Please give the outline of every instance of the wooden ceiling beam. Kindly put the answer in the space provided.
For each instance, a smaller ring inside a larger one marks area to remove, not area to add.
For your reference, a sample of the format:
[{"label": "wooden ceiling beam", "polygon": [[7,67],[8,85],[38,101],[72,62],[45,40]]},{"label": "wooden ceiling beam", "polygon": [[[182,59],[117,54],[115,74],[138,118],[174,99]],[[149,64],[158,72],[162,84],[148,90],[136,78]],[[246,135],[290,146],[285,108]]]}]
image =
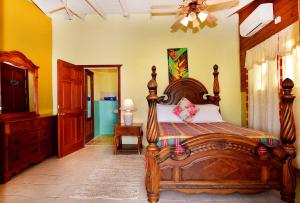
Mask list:
[{"label": "wooden ceiling beam", "polygon": [[90,1],[91,0],[85,0],[85,1],[98,15],[104,19],[105,19],[105,15],[103,11],[101,11],[94,6]]},{"label": "wooden ceiling beam", "polygon": [[119,3],[121,7],[123,14],[124,17],[128,17],[129,15],[129,11],[125,1],[123,0],[119,0]]},{"label": "wooden ceiling beam", "polygon": [[84,17],[81,16],[75,12],[71,9],[69,7],[69,11],[75,16],[81,20],[84,20]]},{"label": "wooden ceiling beam", "polygon": [[60,11],[66,9],[64,7],[60,7],[60,8],[55,9],[48,12],[50,14],[52,14]]},{"label": "wooden ceiling beam", "polygon": [[64,0],[60,0],[63,5],[64,8],[66,12],[69,17],[70,21],[72,18],[72,14],[67,7],[67,6]]}]

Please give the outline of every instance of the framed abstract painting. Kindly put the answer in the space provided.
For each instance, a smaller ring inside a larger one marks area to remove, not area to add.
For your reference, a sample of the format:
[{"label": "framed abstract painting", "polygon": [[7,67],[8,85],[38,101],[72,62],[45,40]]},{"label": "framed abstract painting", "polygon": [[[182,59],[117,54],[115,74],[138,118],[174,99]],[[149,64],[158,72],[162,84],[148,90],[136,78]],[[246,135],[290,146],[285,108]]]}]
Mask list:
[{"label": "framed abstract painting", "polygon": [[168,59],[168,68],[169,82],[182,78],[185,78],[189,76],[188,69],[188,61],[187,48],[173,48],[171,49],[167,49]]}]

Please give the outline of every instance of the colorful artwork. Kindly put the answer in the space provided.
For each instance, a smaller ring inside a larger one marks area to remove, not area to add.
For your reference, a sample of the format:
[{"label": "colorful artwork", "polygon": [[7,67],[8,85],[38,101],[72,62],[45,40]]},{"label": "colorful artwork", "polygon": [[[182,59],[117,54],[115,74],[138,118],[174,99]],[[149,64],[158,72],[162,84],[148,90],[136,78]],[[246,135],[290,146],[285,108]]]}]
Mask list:
[{"label": "colorful artwork", "polygon": [[176,48],[172,49],[168,49],[167,51],[168,55],[168,66],[169,78],[169,82],[182,78],[184,78],[188,77],[188,63],[187,48]]}]

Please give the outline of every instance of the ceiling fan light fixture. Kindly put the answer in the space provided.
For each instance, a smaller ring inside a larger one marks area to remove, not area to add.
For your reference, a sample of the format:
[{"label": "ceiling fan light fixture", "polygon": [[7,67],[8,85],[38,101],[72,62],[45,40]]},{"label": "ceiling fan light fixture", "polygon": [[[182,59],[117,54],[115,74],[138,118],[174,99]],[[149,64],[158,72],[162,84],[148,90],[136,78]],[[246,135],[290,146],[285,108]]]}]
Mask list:
[{"label": "ceiling fan light fixture", "polygon": [[198,15],[199,20],[202,22],[203,22],[207,19],[208,15],[208,13],[204,11],[201,11]]},{"label": "ceiling fan light fixture", "polygon": [[191,20],[191,22],[195,20],[197,17],[196,13],[194,12],[190,12],[192,13],[189,13],[188,18],[190,22]]},{"label": "ceiling fan light fixture", "polygon": [[198,19],[195,19],[193,22],[193,28],[195,28],[199,26],[200,25]]},{"label": "ceiling fan light fixture", "polygon": [[186,27],[187,27],[187,26],[189,22],[189,18],[187,17],[185,17],[179,22]]}]

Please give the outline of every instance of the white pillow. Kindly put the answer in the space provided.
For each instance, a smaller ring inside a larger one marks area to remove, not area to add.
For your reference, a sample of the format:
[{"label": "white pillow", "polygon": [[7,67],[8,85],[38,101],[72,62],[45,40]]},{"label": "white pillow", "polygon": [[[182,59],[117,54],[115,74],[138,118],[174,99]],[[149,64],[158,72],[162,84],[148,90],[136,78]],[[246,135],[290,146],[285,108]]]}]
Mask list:
[{"label": "white pillow", "polygon": [[219,110],[219,106],[218,106],[211,104],[206,104],[204,105],[196,105],[199,109],[199,110],[196,115],[192,118],[191,122],[194,123],[202,123],[219,122],[224,122],[221,115],[220,114]]},{"label": "white pillow", "polygon": [[170,122],[179,123],[183,123],[183,121],[173,113],[173,109],[177,106],[175,105],[167,105],[157,104],[157,112],[158,122]]}]

